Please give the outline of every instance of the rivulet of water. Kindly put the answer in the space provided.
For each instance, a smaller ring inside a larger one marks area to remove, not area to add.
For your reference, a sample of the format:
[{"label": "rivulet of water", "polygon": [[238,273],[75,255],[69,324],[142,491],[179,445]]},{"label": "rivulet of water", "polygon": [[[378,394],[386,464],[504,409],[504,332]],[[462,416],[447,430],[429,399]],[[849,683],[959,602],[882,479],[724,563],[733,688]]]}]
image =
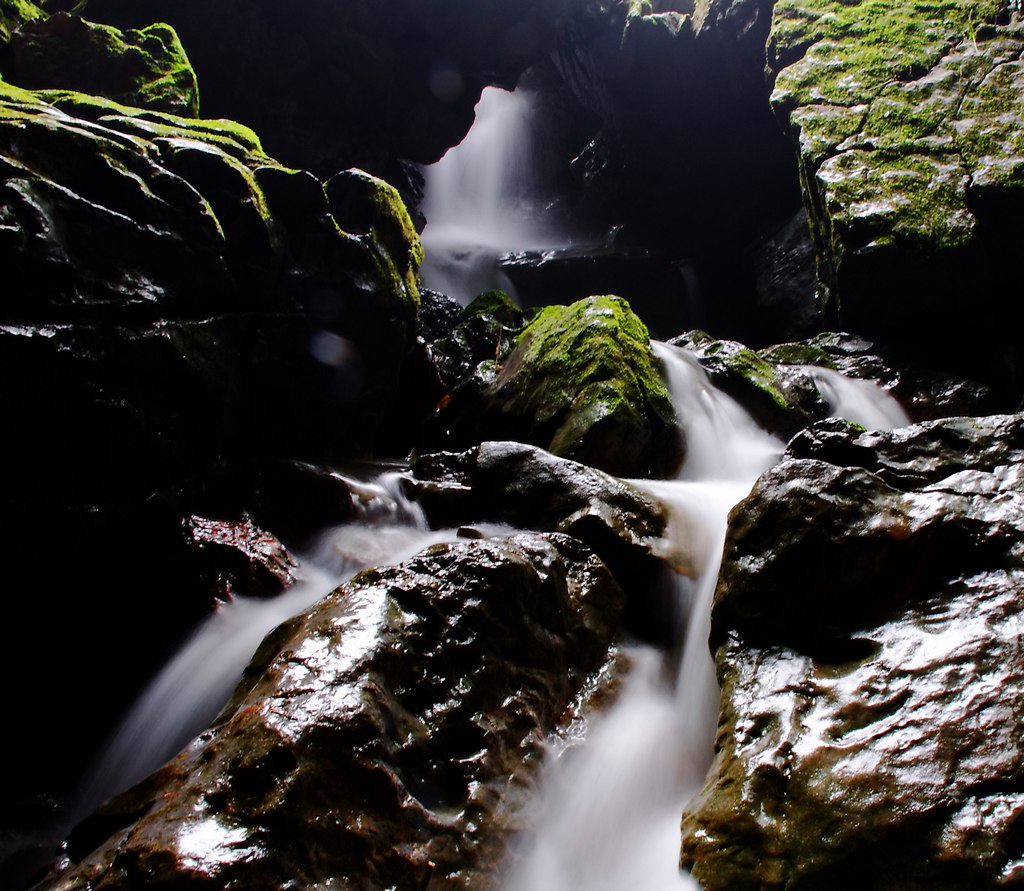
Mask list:
[{"label": "rivulet of water", "polygon": [[[506,891],[673,891],[698,887],[678,866],[681,814],[687,801],[699,790],[712,759],[719,694],[708,644],[712,600],[720,567],[729,511],[748,493],[759,475],[779,459],[784,443],[760,429],[744,409],[713,385],[695,358],[682,349],[654,343],[687,441],[688,456],[678,479],[670,481],[633,481],[660,499],[670,509],[669,551],[686,554],[693,578],[679,577],[677,595],[689,603],[687,627],[678,629],[682,656],[638,646],[632,653],[634,666],[610,711],[595,718],[583,739],[574,745],[558,747],[559,754],[548,765],[530,836],[511,853]],[[816,379],[835,413],[849,412],[855,422],[886,430],[907,422],[901,408],[876,384],[825,375]]]},{"label": "rivulet of water", "polygon": [[311,552],[300,563],[301,581],[270,600],[237,597],[221,605],[193,631],[192,635],[147,686],[106,743],[85,780],[74,817],[83,817],[112,795],[132,785],[168,760],[211,723],[229,698],[246,665],[265,636],[279,624],[306,609],[363,568],[401,562],[431,544],[455,539],[455,530],[430,530],[420,509],[402,494],[396,471],[386,471],[368,482],[347,480],[358,519],[324,532]]}]

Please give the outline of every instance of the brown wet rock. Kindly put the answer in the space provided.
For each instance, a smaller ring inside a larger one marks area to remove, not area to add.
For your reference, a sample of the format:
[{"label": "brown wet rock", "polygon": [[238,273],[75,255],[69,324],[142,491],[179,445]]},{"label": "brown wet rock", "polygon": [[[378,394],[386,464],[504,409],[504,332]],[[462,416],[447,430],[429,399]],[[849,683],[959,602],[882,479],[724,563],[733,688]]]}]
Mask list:
[{"label": "brown wet rock", "polygon": [[684,814],[682,860],[707,889],[991,889],[1016,886],[1021,871],[1021,802],[1024,798],[1024,677],[1019,656],[1024,614],[1020,576],[1024,560],[1024,468],[1017,442],[1020,417],[936,421],[884,434],[848,432],[848,454],[873,455],[874,471],[791,457],[766,474],[732,515],[714,608],[712,637],[723,694],[716,756],[704,788]]},{"label": "brown wet rock", "polygon": [[512,826],[540,758],[544,738],[591,672],[603,663],[621,604],[621,592],[601,563],[574,539],[558,535],[517,535],[504,540],[472,541],[432,547],[400,566],[364,572],[267,638],[218,722],[164,770],[104,808],[97,821],[82,827],[76,837],[102,843],[62,876],[41,886],[53,889],[303,887],[334,880],[360,888],[423,888],[431,874],[446,887],[479,888],[502,850],[502,832]]}]

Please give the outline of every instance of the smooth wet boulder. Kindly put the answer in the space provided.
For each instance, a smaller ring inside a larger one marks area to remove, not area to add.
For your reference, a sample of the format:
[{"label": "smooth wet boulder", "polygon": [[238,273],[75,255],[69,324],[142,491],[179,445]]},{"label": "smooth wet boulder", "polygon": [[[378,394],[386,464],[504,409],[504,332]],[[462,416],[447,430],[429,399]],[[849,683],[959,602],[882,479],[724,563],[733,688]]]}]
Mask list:
[{"label": "smooth wet boulder", "polygon": [[666,476],[681,463],[682,451],[671,401],[655,362],[646,328],[621,297],[595,296],[567,306],[548,306],[536,314],[517,340],[514,349],[496,362],[485,362],[443,402],[425,434],[425,448],[436,449],[463,448],[485,439],[511,439],[539,445],[556,455],[588,464],[619,476]]},{"label": "smooth wet boulder", "polygon": [[199,116],[199,92],[195,73],[174,30],[168,25],[156,24],[137,30],[125,31],[89,22],[76,15],[58,13],[49,17],[24,24],[13,33],[10,42],[11,66],[6,78],[17,85],[31,89],[62,88],[72,84],[81,92],[110,99],[123,104],[190,117]]},{"label": "smooth wet boulder", "polygon": [[561,535],[519,535],[504,539],[434,546],[400,566],[366,571],[267,638],[222,717],[171,764],[107,806],[73,835],[68,849],[77,864],[41,887],[53,889],[208,888],[354,887],[365,888],[486,888],[516,814],[531,789],[546,737],[591,672],[603,663],[621,604],[621,592],[597,558],[575,540]]},{"label": "smooth wet boulder", "polygon": [[960,357],[964,368],[981,367],[990,378],[1013,371],[1006,363],[1021,316],[1018,308],[1005,295],[1017,291],[1016,244],[1024,197],[1024,133],[1019,112],[1024,94],[1021,57],[1024,39],[1018,12],[1009,16],[1006,3],[993,0],[901,3],[888,0],[796,2],[781,0],[775,5],[768,57],[774,88],[771,101],[799,150],[804,199],[816,248],[820,298],[825,326],[845,328],[883,340],[923,343],[957,332],[963,345]]},{"label": "smooth wet boulder", "polygon": [[408,489],[433,526],[467,526],[487,522],[505,523],[515,528],[565,533],[580,539],[600,557],[630,596],[643,597],[660,558],[669,558],[682,565],[687,562],[682,555],[668,553],[666,535],[668,516],[662,503],[635,486],[592,467],[558,457],[536,447],[515,442],[485,442],[463,453],[430,453],[414,458]]},{"label": "smooth wet boulder", "polygon": [[[1020,671],[1021,570],[1024,565],[1024,472],[1020,416],[935,421],[884,434],[834,431],[816,441],[827,444],[814,458],[790,457],[764,475],[732,514],[715,602],[711,641],[723,690],[717,752],[703,792],[690,804],[683,820],[683,862],[709,891],[775,888],[904,889],[993,889],[1015,885],[1019,876],[1024,714],[1024,672]],[[847,447],[839,452],[826,439],[845,436]]]}]

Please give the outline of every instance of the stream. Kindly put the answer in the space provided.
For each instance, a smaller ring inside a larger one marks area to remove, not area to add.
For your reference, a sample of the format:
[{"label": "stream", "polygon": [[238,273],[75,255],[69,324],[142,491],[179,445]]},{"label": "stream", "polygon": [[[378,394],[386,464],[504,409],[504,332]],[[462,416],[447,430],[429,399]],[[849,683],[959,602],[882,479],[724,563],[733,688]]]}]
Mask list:
[{"label": "stream", "polygon": [[[785,444],[760,428],[734,400],[713,386],[696,359],[683,349],[657,342],[652,346],[665,374],[687,444],[687,458],[676,480],[632,482],[662,501],[670,511],[670,550],[687,554],[690,568],[674,582],[680,620],[668,652],[637,644],[628,647],[629,672],[613,705],[571,739],[554,740],[529,822],[533,829],[512,850],[502,886],[509,891],[654,891],[696,887],[678,868],[680,813],[700,787],[712,757],[719,696],[708,641],[711,608],[730,510],[782,453]],[[456,539],[457,530],[430,530],[419,509],[401,494],[398,474],[392,468],[370,480],[348,480],[361,511],[357,521],[324,533],[318,546],[301,562],[302,581],[272,600],[233,599],[209,617],[150,685],[113,735],[87,779],[75,814],[78,818],[159,766],[216,717],[262,638],[281,622],[308,607],[362,568],[402,561],[430,544]],[[560,236],[536,223],[537,184],[530,177],[530,144],[512,136],[529,133],[530,102],[522,95],[488,91],[478,109],[478,124],[464,144],[428,175],[425,282],[464,301],[485,288],[498,286],[496,258],[509,250],[558,243]],[[817,368],[807,368],[834,414],[872,429],[890,429],[909,422],[897,403],[876,385]],[[484,525],[486,535],[509,531]]]}]

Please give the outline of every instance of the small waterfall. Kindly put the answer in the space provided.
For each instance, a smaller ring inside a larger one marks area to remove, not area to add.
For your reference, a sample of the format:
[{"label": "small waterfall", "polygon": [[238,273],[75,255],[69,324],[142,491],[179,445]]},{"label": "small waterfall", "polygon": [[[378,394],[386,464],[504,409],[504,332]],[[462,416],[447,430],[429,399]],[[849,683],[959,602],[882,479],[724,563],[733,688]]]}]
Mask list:
[{"label": "small waterfall", "polygon": [[[548,767],[531,837],[512,855],[507,891],[674,891],[697,888],[696,882],[678,870],[680,815],[687,801],[698,791],[712,759],[719,695],[708,643],[712,600],[720,567],[729,510],[747,494],[759,475],[779,458],[784,443],[759,428],[740,405],[713,386],[695,358],[680,348],[654,343],[655,354],[661,361],[688,446],[688,456],[677,481],[633,481],[661,499],[670,510],[670,551],[688,553],[695,577],[677,579],[679,599],[690,604],[680,660],[648,648],[634,648],[632,671],[612,708],[593,719],[584,739],[565,746]],[[875,384],[841,379],[839,383],[827,378],[837,396],[834,411],[855,413],[858,424],[872,417],[892,418],[903,410]]]},{"label": "small waterfall", "polygon": [[74,818],[83,817],[112,795],[133,785],[176,754],[192,738],[210,724],[227,701],[245,667],[264,637],[277,625],[304,610],[359,571],[370,566],[401,562],[430,544],[455,538],[454,530],[430,531],[420,509],[401,494],[398,472],[386,472],[368,483],[347,479],[360,519],[323,533],[312,553],[301,561],[302,580],[273,599],[236,598],[222,605],[197,627],[189,639],[145,689],[108,741],[86,779]]},{"label": "small waterfall", "polygon": [[872,430],[888,430],[908,425],[911,420],[897,401],[872,381],[846,377],[836,370],[814,366],[802,366],[814,380],[820,394],[827,403],[832,414]]},{"label": "small waterfall", "polygon": [[485,290],[497,287],[514,294],[513,286],[497,265],[500,257],[512,251],[564,247],[569,241],[544,219],[545,185],[541,162],[542,148],[536,141],[535,93],[522,89],[510,92],[491,87],[484,90],[476,109],[476,122],[461,144],[451,149],[439,162],[427,168],[423,207],[427,222],[422,237],[426,257],[420,271],[423,284],[450,296],[464,304]]}]

